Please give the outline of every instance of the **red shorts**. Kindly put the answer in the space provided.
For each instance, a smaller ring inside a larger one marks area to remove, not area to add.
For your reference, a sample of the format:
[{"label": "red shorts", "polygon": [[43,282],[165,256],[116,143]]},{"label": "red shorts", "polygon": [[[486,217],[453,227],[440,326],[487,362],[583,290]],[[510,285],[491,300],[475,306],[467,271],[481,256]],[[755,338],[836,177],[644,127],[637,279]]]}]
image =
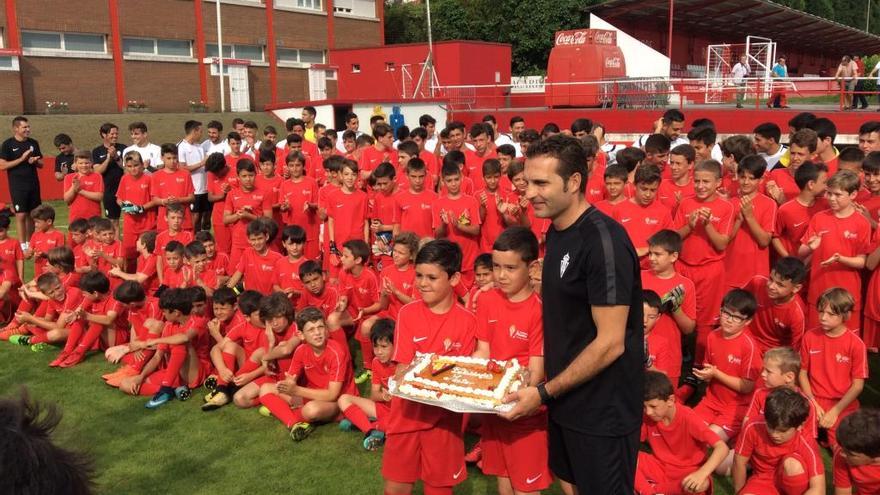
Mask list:
[{"label": "red shorts", "polygon": [[[785,475],[783,469],[783,462],[781,462],[774,473],[765,473],[754,475],[747,480],[746,484],[740,493],[744,495],[801,495],[809,488],[809,476],[806,471],[798,475],[790,476]],[[798,454],[794,453],[789,457],[801,462],[802,466],[806,467],[806,464]]]},{"label": "red shorts", "polygon": [[437,487],[454,486],[466,480],[467,471],[464,459],[464,446],[462,430],[462,416],[454,413],[443,414],[441,420],[430,429],[401,433],[388,433],[384,449],[382,474],[385,479],[401,483],[414,483],[420,479],[429,485]]},{"label": "red shorts", "polygon": [[483,418],[481,445],[483,451],[482,470],[487,475],[509,478],[514,489],[523,492],[532,492],[549,488],[554,478],[549,470],[548,455],[547,416],[545,411],[536,415],[512,422],[495,415],[488,415]]},{"label": "red shorts", "polygon": [[216,372],[212,362],[208,359],[198,359],[198,369],[195,377],[192,378],[187,385],[190,388],[196,388],[202,385],[207,378]]},{"label": "red shorts", "polygon": [[376,415],[375,419],[377,423],[377,428],[381,431],[386,431],[385,423],[390,413],[391,406],[389,402],[375,402]]},{"label": "red shorts", "polygon": [[[855,400],[846,407],[839,415],[835,423],[831,428],[827,429],[828,442],[833,448],[837,448],[836,434],[836,430],[842,420],[847,416],[855,412],[859,409],[859,401]],[[815,397],[816,401],[823,410],[827,411],[833,407],[840,400],[819,397]]]},{"label": "red shorts", "polygon": [[[133,259],[138,257],[136,245],[137,240],[141,232],[133,228],[123,228],[122,243],[122,254],[124,259]],[[124,227],[128,227],[128,225],[124,225]]]},{"label": "red shorts", "polygon": [[681,486],[681,481],[688,475],[699,469],[700,465],[689,467],[673,466],[665,464],[652,455],[640,450],[638,457],[635,484],[636,491],[640,493],[662,493],[668,495],[684,494],[684,491]]},{"label": "red shorts", "polygon": [[692,280],[695,286],[696,302],[696,322],[698,326],[714,326],[719,313],[722,301],[726,291],[725,283],[719,282],[724,280],[724,262],[720,260],[701,265],[688,265],[681,262],[677,263],[676,267],[682,275]]},{"label": "red shorts", "polygon": [[708,406],[705,401],[701,401],[694,409],[694,412],[709,425],[715,425],[721,428],[728,436],[730,441],[734,440],[742,428],[742,420],[747,411],[748,406],[736,407],[731,407],[725,410],[717,410],[713,407]]}]

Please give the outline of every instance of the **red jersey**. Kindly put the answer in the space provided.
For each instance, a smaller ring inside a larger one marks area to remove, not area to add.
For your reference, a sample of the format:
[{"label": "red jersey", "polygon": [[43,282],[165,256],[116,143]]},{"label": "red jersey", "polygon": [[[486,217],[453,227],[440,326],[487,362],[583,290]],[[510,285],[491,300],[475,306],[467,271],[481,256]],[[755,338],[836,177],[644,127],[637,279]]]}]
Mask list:
[{"label": "red jersey", "polygon": [[280,190],[283,179],[280,175],[274,175],[272,178],[268,178],[261,174],[257,174],[255,178],[255,187],[263,191],[267,196],[267,201],[272,209],[272,217],[279,226],[282,225],[281,214],[278,208]]},{"label": "red jersey", "polygon": [[646,337],[649,362],[652,363],[653,368],[667,375],[672,383],[676,385],[681,374],[681,358],[680,341],[675,343],[671,342],[671,338],[678,337],[677,333],[672,335],[656,332],[657,324]]},{"label": "red jersey", "polygon": [[[100,216],[102,212],[101,209],[101,200],[95,200],[89,199],[77,193],[69,204],[69,221],[83,218],[87,219],[93,216]],[[80,191],[103,193],[104,189],[103,180],[101,174],[93,172],[85,175],[79,173],[69,174],[64,177],[63,186],[65,191],[69,190],[72,186],[74,178],[79,179]]]},{"label": "red jersey", "polygon": [[749,327],[749,332],[755,340],[761,354],[774,347],[785,346],[800,349],[806,321],[803,304],[799,295],[795,294],[790,301],[777,304],[767,295],[767,286],[770,280],[765,276],[755,276],[743,287],[756,298],[758,308]]},{"label": "red jersey", "polygon": [[141,284],[148,295],[152,295],[159,286],[157,274],[157,255],[151,254],[147,257],[139,256],[137,262],[137,272],[146,275],[147,277]]},{"label": "red jersey", "polygon": [[[538,218],[535,214],[532,204],[529,202],[526,206],[524,212],[529,224],[529,227],[538,239],[539,245],[543,245],[543,240],[545,235],[549,228],[551,221],[545,218]],[[507,198],[508,203],[517,207],[522,195],[517,191],[513,191]],[[510,212],[511,216],[517,216],[512,212]]]},{"label": "red jersey", "polygon": [[169,288],[181,288],[185,287],[185,279],[182,265],[175,270],[170,268],[167,264],[163,266],[162,273],[162,284]]},{"label": "red jersey", "polygon": [[[166,198],[173,197],[178,199],[187,197],[194,194],[194,189],[191,176],[188,171],[180,169],[172,172],[164,168],[150,175],[150,193],[152,198]],[[160,231],[167,229],[166,212],[166,207],[159,204],[157,212],[157,227]],[[184,205],[184,219],[182,225],[182,229],[191,231],[192,227],[190,210],[187,205]]]},{"label": "red jersey", "polygon": [[[473,195],[476,190],[474,183],[469,177],[461,176],[460,194],[469,196]],[[448,190],[444,182],[441,180],[439,184],[439,195],[444,196],[448,195]],[[426,177],[425,186],[426,189],[430,189],[430,186]]]},{"label": "red jersey", "polygon": [[288,374],[304,378],[306,388],[327,390],[332,382],[342,383],[341,394],[349,394],[358,395],[357,388],[354,383],[350,357],[346,349],[332,339],[327,339],[325,348],[318,354],[310,345],[303,343],[296,348],[293,354]]},{"label": "red jersey", "polygon": [[71,312],[83,306],[84,300],[84,295],[82,291],[75,287],[68,287],[65,291],[65,297],[63,300],[59,301],[55,299],[48,299],[48,305],[47,318],[52,318],[67,312]]},{"label": "red jersey", "polygon": [[[769,244],[765,247],[760,247],[745,220],[743,220],[727,246],[725,257],[725,275],[727,285],[731,287],[741,287],[747,283],[753,275],[769,276],[770,264]],[[775,201],[765,195],[758,193],[752,199],[753,214],[762,230],[772,235],[775,230],[775,222],[777,207]],[[741,207],[741,198],[735,197],[730,200],[734,212],[739,212]]]},{"label": "red jersey", "polygon": [[[864,306],[864,315],[872,319],[880,321],[880,270],[875,269],[871,273],[868,284]],[[868,252],[873,253],[875,250],[880,249],[880,229],[876,229],[872,241],[872,245]]]},{"label": "red jersey", "polygon": [[[418,157],[423,160],[426,166],[427,177],[435,176],[439,176],[441,165],[436,155],[426,150],[421,150]],[[405,170],[399,171],[401,176],[405,176]],[[402,186],[406,187],[406,183]]]},{"label": "red jersey", "polygon": [[394,223],[399,225],[399,232],[413,232],[419,237],[433,237],[432,223],[433,225],[432,206],[437,200],[437,196],[433,191],[424,190],[418,193],[414,193],[407,189],[395,194]]},{"label": "red jersey", "polygon": [[[397,289],[397,290],[410,297],[417,298],[417,291],[415,285],[415,270],[413,264],[408,264],[404,270],[401,270],[397,267],[393,265],[388,266],[383,269],[380,275],[381,282],[380,287],[384,285],[384,280],[389,280]],[[397,319],[400,308],[405,304],[392,293],[388,295],[389,301],[389,305],[386,311],[392,319]]]},{"label": "red jersey", "polygon": [[484,193],[487,198],[485,206],[481,205],[481,211],[485,215],[481,222],[480,241],[480,250],[483,252],[491,252],[493,244],[497,237],[507,228],[502,215],[498,209],[498,203],[504,201],[504,195],[499,187],[494,193],[484,189],[474,193],[479,202],[481,197]]},{"label": "red jersey", "polygon": [[318,308],[323,314],[326,319],[335,309],[339,300],[339,293],[336,287],[325,286],[323,291],[320,295],[316,295],[307,290],[303,294],[297,302],[296,310],[299,311],[306,307],[312,306]]},{"label": "red jersey", "polygon": [[[268,214],[272,211],[271,197],[263,191],[258,189],[254,189],[250,191],[246,191],[241,188],[236,188],[227,193],[226,199],[223,209],[225,214],[232,214],[244,209],[257,216]],[[251,220],[240,219],[234,223],[228,226],[232,228],[232,246],[244,247],[249,246],[247,235],[247,227]]]},{"label": "red jersey", "polygon": [[246,323],[247,323],[247,319],[245,317],[241,312],[236,310],[228,320],[224,321],[220,321],[220,326],[219,333],[224,337],[230,332],[237,327]]},{"label": "red jersey", "polygon": [[[475,351],[477,322],[474,315],[458,304],[454,304],[445,314],[436,314],[422,301],[415,301],[401,308],[395,330],[393,362],[405,365],[411,363],[417,352],[444,355],[469,356]],[[394,397],[388,423],[388,431],[394,433],[420,431],[430,429],[447,414],[455,414],[440,408],[428,406]]]},{"label": "red jersey", "polygon": [[[693,197],[689,197],[682,200],[675,214],[674,224],[676,229],[680,229],[688,224],[688,218],[690,214],[702,208],[710,208],[711,216],[709,221],[717,232],[723,235],[730,235],[733,223],[734,215],[733,206],[726,200],[716,195],[711,199],[703,201]],[[680,260],[685,263],[692,266],[703,265],[724,259],[724,251],[715,249],[705,231],[706,225],[701,219],[696,226],[684,240]]]},{"label": "red jersey", "polygon": [[608,216],[614,218],[616,214],[617,208],[621,206],[623,203],[628,201],[624,196],[623,200],[616,203],[611,203],[609,199],[605,199],[594,204],[595,207]]},{"label": "red jersey", "polygon": [[246,320],[230,330],[225,337],[241,346],[244,352],[247,359],[257,350],[262,347],[265,337],[266,329],[255,326]]},{"label": "red jersey", "polygon": [[372,377],[371,381],[372,385],[379,385],[382,389],[387,390],[388,388],[388,382],[389,378],[393,377],[396,371],[396,366],[394,362],[390,360],[384,364],[376,357],[374,357],[372,363],[371,372],[372,370]]},{"label": "red jersey", "polygon": [[681,308],[685,315],[692,319],[696,319],[696,298],[695,287],[692,280],[678,273],[674,273],[670,278],[661,278],[649,270],[642,270],[641,274],[642,288],[646,290],[653,290],[663,299],[673,290],[678,288],[684,291],[684,297]]},{"label": "red jersey", "polygon": [[318,204],[318,187],[316,181],[309,177],[302,177],[298,182],[291,179],[282,182],[278,194],[278,202],[287,204],[289,208],[280,214],[284,225],[298,225],[305,229],[307,241],[317,241],[320,222],[317,215],[317,208],[306,209],[306,204]]},{"label": "red jersey", "polygon": [[501,360],[517,359],[522,366],[528,366],[529,357],[543,357],[543,332],[541,299],[535,292],[521,302],[513,302],[499,289],[493,289],[481,295],[476,314],[476,339],[489,343],[490,349],[490,358]]},{"label": "red jersey", "polygon": [[91,314],[104,316],[111,312],[116,314],[113,325],[115,329],[124,331],[129,329],[128,308],[124,305],[108,294],[100,299],[95,300],[91,299],[84,299],[82,306],[84,311]]},{"label": "red jersey", "polygon": [[691,178],[685,185],[681,186],[677,184],[671,179],[663,179],[658,189],[657,198],[670,212],[675,212],[682,199],[694,196],[694,186]]},{"label": "red jersey", "polygon": [[0,242],[0,270],[6,273],[7,279],[15,284],[21,281],[18,272],[16,264],[17,261],[24,261],[23,252],[20,244],[17,239],[8,237]]},{"label": "red jersey", "polygon": [[[761,386],[755,389],[748,411],[745,416],[749,422],[757,421],[760,422],[765,422],[765,410],[766,400],[772,389]],[[809,413],[806,422],[803,426],[803,432],[810,436],[808,437],[814,439],[818,436],[818,422],[814,403],[807,398],[799,389],[794,389],[806,399],[809,407]]]},{"label": "red jersey", "polygon": [[365,223],[368,218],[368,208],[367,195],[363,191],[357,190],[347,193],[340,189],[329,195],[327,199],[328,203],[327,211],[328,217],[333,219],[334,223],[332,240],[336,242],[337,247],[341,252],[343,243],[352,239],[366,240],[364,236]]},{"label": "red jersey", "polygon": [[823,291],[830,287],[842,287],[851,293],[856,301],[856,308],[861,307],[861,277],[860,270],[850,268],[838,263],[824,267],[820,263],[838,252],[841,256],[857,256],[867,253],[870,246],[871,234],[870,222],[858,212],[854,212],[845,218],[838,218],[830,209],[819,213],[810,220],[809,225],[801,240],[804,245],[814,236],[819,236],[821,241],[817,249],[812,253],[810,263],[810,275],[807,302],[812,307]]},{"label": "red jersey", "polygon": [[[84,251],[100,252],[110,257],[118,259],[122,258],[122,246],[120,241],[114,239],[112,243],[108,244],[91,239],[85,242],[83,246]],[[113,266],[105,258],[97,257],[96,268],[103,273],[108,273]]]},{"label": "red jersey", "polygon": [[375,273],[371,269],[364,267],[359,276],[355,276],[349,271],[345,270],[341,270],[339,274],[339,285],[342,291],[348,298],[348,311],[353,317],[357,315],[358,311],[364,308],[371,306],[379,300],[379,290],[378,279]]},{"label": "red jersey", "polygon": [[142,305],[135,307],[129,305],[128,310],[128,320],[138,340],[145,341],[150,338],[149,332],[145,325],[148,320],[152,320],[161,321],[163,318],[163,314],[158,304],[158,299],[153,297],[148,296]]},{"label": "red jersey", "polygon": [[[142,206],[150,201],[151,197],[151,179],[149,175],[143,174],[137,178],[126,173],[120,180],[117,192],[116,198],[121,201],[130,203],[138,206]],[[150,209],[138,214],[122,214],[124,231],[131,231],[139,233],[155,228],[156,220],[156,209]]]},{"label": "red jersey", "polygon": [[[721,371],[731,376],[753,381],[757,380],[761,373],[762,363],[757,346],[747,330],[742,331],[739,335],[727,338],[719,328],[708,334],[705,353],[704,363],[716,366]],[[727,411],[738,407],[747,408],[752,395],[737,392],[726,386],[717,380],[712,380],[707,387],[706,394],[702,401],[706,402],[709,407],[717,411]]]},{"label": "red jersey", "polygon": [[[766,184],[771,181],[772,181],[782,190],[785,197],[784,202],[787,202],[797,197],[800,193],[800,189],[796,183],[794,177],[794,169],[789,167],[787,168],[775,169],[770,172],[767,180],[762,183],[764,186],[761,191],[762,193],[766,193]],[[830,173],[827,175],[830,177]]]},{"label": "red jersey", "polygon": [[275,263],[273,284],[283,289],[287,289],[292,288],[302,294],[305,290],[299,275],[299,267],[308,260],[304,255],[295,261],[291,261],[288,257],[281,257]]},{"label": "red jersey", "polygon": [[194,240],[194,236],[192,231],[183,230],[173,233],[168,230],[165,230],[157,234],[155,244],[154,253],[164,256],[165,249],[170,241],[177,241],[185,246]]},{"label": "red jersey", "polygon": [[617,205],[612,216],[616,220],[622,224],[635,248],[639,249],[648,248],[648,238],[657,232],[664,229],[671,229],[673,224],[670,210],[657,200],[646,206],[642,206],[633,200],[627,200]]},{"label": "red jersey", "polygon": [[489,159],[497,158],[497,152],[487,149],[483,155],[480,155],[475,151],[465,148],[464,152],[465,160],[464,172],[466,176],[470,178],[473,182],[475,190],[479,190],[485,188],[482,169],[484,162]]},{"label": "red jersey", "polygon": [[229,256],[225,253],[216,252],[214,258],[208,258],[207,269],[214,270],[218,277],[225,276],[229,274]]},{"label": "red jersey", "polygon": [[472,271],[474,262],[479,254],[479,233],[475,235],[467,234],[457,229],[454,225],[466,221],[471,225],[479,226],[481,222],[479,211],[479,202],[472,196],[461,195],[454,199],[447,196],[442,196],[437,199],[432,209],[433,222],[431,226],[435,229],[442,224],[441,212],[445,212],[449,222],[446,226],[446,236],[450,241],[455,242],[460,246],[463,254],[462,267],[463,272]]},{"label": "red jersey", "polygon": [[388,162],[395,166],[395,169],[398,162],[398,155],[397,150],[390,148],[378,150],[375,145],[364,148],[358,161],[358,167],[360,171],[371,172],[380,164],[384,162]]},{"label": "red jersey", "polygon": [[805,332],[801,349],[801,369],[807,372],[811,390],[814,396],[825,399],[838,400],[843,397],[850,387],[855,379],[867,379],[868,375],[867,353],[865,345],[857,335],[850,331],[844,331],[841,335],[834,337],[829,336],[819,328]]},{"label": "red jersey", "polygon": [[752,475],[772,479],[785,457],[795,453],[799,454],[809,479],[824,472],[824,466],[816,444],[814,440],[799,432],[790,440],[781,444],[776,444],[769,436],[768,427],[764,421],[752,422],[745,426],[738,439],[735,450],[736,454],[748,458],[752,469]]},{"label": "red jersey", "polygon": [[251,248],[244,250],[235,271],[242,273],[242,280],[246,289],[257,291],[265,295],[271,294],[273,290],[274,273],[273,272],[277,261],[283,257],[281,254],[268,248],[265,253],[261,254]]},{"label": "red jersey", "polygon": [[188,266],[184,266],[183,269],[184,279],[186,287],[204,286],[213,290],[217,289],[219,285],[218,281],[218,277],[216,273],[206,267],[201,273],[195,273],[193,269]]},{"label": "red jersey", "polygon": [[[231,170],[221,177],[211,172],[207,172],[207,192],[214,196],[222,196],[229,193],[223,191],[224,185],[229,187],[230,192],[233,188],[237,188],[239,183],[236,174],[231,171],[236,169],[234,164]],[[213,204],[218,204],[220,205],[212,209],[212,223],[216,229],[218,225],[223,225],[223,205],[226,199],[221,199]]]},{"label": "red jersey", "polygon": [[860,466],[850,466],[838,448],[836,449],[833,456],[833,484],[835,489],[851,489],[852,493],[865,494],[875,494],[880,493],[880,464],[872,463]]},{"label": "red jersey", "polygon": [[705,462],[707,449],[717,443],[721,439],[692,409],[682,404],[676,403],[673,420],[667,425],[661,422],[655,422],[646,416],[643,421],[641,432],[641,441],[650,444],[653,455],[664,465],[683,470],[690,469],[696,470]]},{"label": "red jersey", "polygon": [[790,256],[796,256],[803,237],[808,227],[810,219],[828,206],[817,201],[811,206],[805,206],[796,198],[785,203],[778,208],[777,212],[775,229],[773,233],[781,242]]},{"label": "red jersey", "polygon": [[35,279],[43,273],[48,261],[46,256],[49,250],[58,247],[65,245],[65,237],[63,233],[53,228],[45,232],[34,232],[31,237],[29,243],[29,248],[34,254],[34,277]]}]

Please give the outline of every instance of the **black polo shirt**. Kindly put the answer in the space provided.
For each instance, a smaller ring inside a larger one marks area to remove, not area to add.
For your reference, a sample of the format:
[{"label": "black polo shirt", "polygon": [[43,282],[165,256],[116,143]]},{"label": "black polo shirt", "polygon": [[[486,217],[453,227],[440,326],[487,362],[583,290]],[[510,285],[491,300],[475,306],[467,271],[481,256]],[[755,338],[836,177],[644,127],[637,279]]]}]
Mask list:
[{"label": "black polo shirt", "polygon": [[[124,173],[122,166],[122,147],[117,147],[115,153],[115,158],[111,158],[106,169],[102,174],[102,178],[104,186],[104,197],[109,198],[115,201],[115,197],[119,184]],[[108,151],[107,147],[102,144],[92,150],[92,160],[95,165],[101,164],[107,159]]]},{"label": "black polo shirt", "polygon": [[74,161],[74,153],[69,153],[65,154],[63,153],[57,155],[55,161],[55,166],[54,171],[61,174],[65,175],[76,172],[73,167]]},{"label": "black polo shirt", "polygon": [[[43,157],[38,142],[32,138],[28,138],[24,141],[19,141],[12,137],[4,141],[0,148],[0,158],[9,161],[13,161],[18,159],[29,149],[34,149],[29,157]],[[36,166],[25,161],[17,166],[7,169],[8,179],[11,187],[18,185],[26,185],[37,184],[39,180]]]},{"label": "black polo shirt", "polygon": [[639,262],[634,248],[622,226],[592,206],[572,226],[560,232],[551,227],[547,235],[542,281],[545,369],[548,380],[559,375],[598,334],[590,310],[591,306],[625,305],[630,307],[626,323],[625,350],[623,355],[590,380],[549,403],[551,420],[565,428],[596,436],[620,436],[632,433],[641,426],[643,399],[643,313]]}]

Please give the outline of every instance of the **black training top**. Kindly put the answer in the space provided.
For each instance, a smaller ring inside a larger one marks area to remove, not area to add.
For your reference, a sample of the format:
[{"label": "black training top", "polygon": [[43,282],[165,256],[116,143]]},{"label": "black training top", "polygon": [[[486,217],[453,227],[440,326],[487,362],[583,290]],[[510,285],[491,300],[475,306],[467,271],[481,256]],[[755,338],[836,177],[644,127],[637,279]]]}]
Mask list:
[{"label": "black training top", "polygon": [[[25,141],[19,141],[12,137],[4,141],[0,149],[0,158],[9,161],[13,161],[18,159],[29,149],[33,148],[33,152],[29,155],[42,157],[38,141],[28,137]],[[36,165],[30,164],[26,160],[20,164],[7,170],[10,186],[14,183],[20,185],[35,183],[39,182]]]},{"label": "black training top", "polygon": [[590,310],[591,306],[625,305],[630,307],[626,323],[625,350],[623,355],[590,380],[549,403],[551,419],[563,427],[596,436],[619,436],[632,433],[641,426],[643,401],[643,313],[639,261],[634,248],[622,226],[592,206],[572,226],[560,232],[551,227],[548,233],[542,276],[542,291],[545,346],[545,369],[548,380],[560,374],[597,335],[597,329]]},{"label": "black training top", "polygon": [[[105,170],[102,174],[102,178],[104,187],[104,197],[114,200],[117,192],[120,181],[124,174],[124,170],[122,167],[122,151],[118,146],[115,152],[115,158],[111,158],[110,162]],[[108,153],[107,147],[102,144],[92,150],[92,159],[94,164],[101,164],[106,160]]]},{"label": "black training top", "polygon": [[68,154],[61,153],[56,156],[55,162],[55,166],[54,171],[61,174],[65,175],[76,172],[74,169],[74,153],[66,153]]}]

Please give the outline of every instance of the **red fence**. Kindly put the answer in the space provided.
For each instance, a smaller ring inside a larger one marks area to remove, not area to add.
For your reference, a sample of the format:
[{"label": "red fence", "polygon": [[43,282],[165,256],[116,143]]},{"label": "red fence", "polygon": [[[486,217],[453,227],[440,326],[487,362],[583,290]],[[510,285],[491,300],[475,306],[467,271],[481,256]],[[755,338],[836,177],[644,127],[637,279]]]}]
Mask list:
[{"label": "red fence", "polygon": [[[55,157],[43,157],[43,166],[38,172],[41,188],[41,196],[44,201],[51,200],[60,200],[63,196],[63,184],[55,179],[54,175]],[[6,177],[6,173],[2,173],[3,178],[0,178],[0,202],[8,204],[10,200],[9,185]]]}]

